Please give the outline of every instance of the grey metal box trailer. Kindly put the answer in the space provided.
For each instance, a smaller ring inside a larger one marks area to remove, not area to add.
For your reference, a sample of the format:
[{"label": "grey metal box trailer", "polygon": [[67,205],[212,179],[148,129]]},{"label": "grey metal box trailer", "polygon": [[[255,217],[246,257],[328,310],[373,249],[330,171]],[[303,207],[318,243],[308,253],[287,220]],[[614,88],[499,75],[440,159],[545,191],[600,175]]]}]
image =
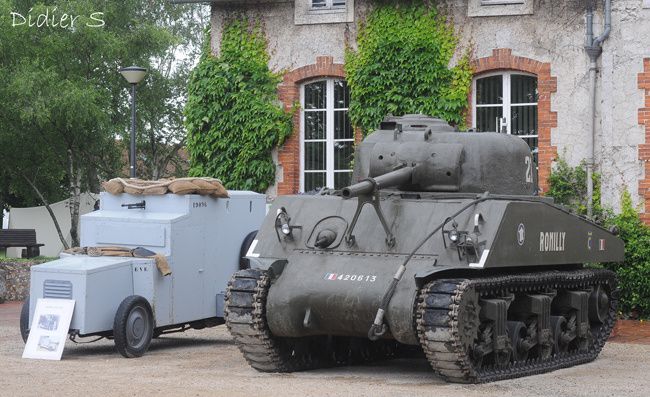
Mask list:
[{"label": "grey metal box trailer", "polygon": [[[100,210],[81,216],[81,245],[85,247],[102,247],[117,246],[129,248],[141,247],[165,256],[173,274],[163,277],[152,258],[71,256],[64,254],[57,260],[32,267],[31,274],[29,321],[31,321],[38,298],[63,298],[76,300],[70,332],[81,335],[110,334],[113,330],[116,314],[121,304],[129,296],[142,296],[150,306],[155,330],[190,324],[201,326],[200,320],[212,319],[209,325],[221,324],[223,316],[223,301],[227,283],[233,273],[239,268],[240,252],[245,238],[259,227],[266,213],[266,200],[264,195],[242,191],[229,191],[229,198],[212,198],[208,196],[167,194],[146,196],[102,193],[100,197]],[[144,208],[131,208],[127,206],[144,201]]]}]

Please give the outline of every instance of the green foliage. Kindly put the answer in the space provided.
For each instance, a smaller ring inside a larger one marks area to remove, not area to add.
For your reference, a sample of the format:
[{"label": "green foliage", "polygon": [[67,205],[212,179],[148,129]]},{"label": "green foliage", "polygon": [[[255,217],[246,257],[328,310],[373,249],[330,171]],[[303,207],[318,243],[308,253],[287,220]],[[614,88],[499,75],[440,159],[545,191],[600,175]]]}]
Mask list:
[{"label": "green foliage", "polygon": [[[99,178],[114,177],[120,168],[122,147],[115,136],[129,127],[128,85],[117,71],[120,67],[135,64],[152,69],[152,60],[168,49],[174,38],[161,24],[156,11],[166,4],[166,0],[127,0],[118,2],[99,0],[52,0],[46,1],[0,0],[0,110],[0,145],[3,165],[0,174],[0,206],[6,206],[7,197],[15,196],[26,197],[23,201],[54,202],[66,197],[70,198],[71,227],[70,232],[75,244],[79,197],[82,191],[99,190]],[[13,25],[16,13],[33,21],[22,24]],[[67,14],[65,27],[59,24],[63,15]],[[70,27],[72,15],[75,20],[74,28]],[[48,15],[47,24],[43,15]]]},{"label": "green foliage", "polygon": [[[149,15],[173,37],[171,44],[163,51],[156,54],[152,59],[145,83],[138,86],[137,97],[137,129],[138,177],[152,179],[171,176],[180,177],[186,176],[189,167],[187,159],[178,153],[185,147],[187,134],[185,130],[183,112],[187,98],[187,90],[190,73],[201,55],[205,24],[209,19],[210,7],[201,7],[194,4],[182,4],[172,3],[167,0],[155,0],[155,6],[149,8]],[[126,122],[123,137],[125,142],[129,142],[130,123]]]},{"label": "green foliage", "polygon": [[190,174],[196,176],[210,176],[222,179],[226,187],[232,189],[243,189],[263,192],[275,181],[275,167],[271,155],[271,150],[282,143],[290,134],[292,129],[291,116],[278,105],[277,86],[281,78],[268,69],[269,56],[266,51],[266,42],[261,27],[257,24],[251,27],[246,19],[236,19],[227,23],[223,30],[220,56],[212,56],[207,44],[201,60],[191,76],[185,113],[188,133],[188,149],[191,160]]},{"label": "green foliage", "polygon": [[465,121],[464,115],[472,77],[468,53],[460,58],[455,67],[449,68],[458,41],[454,33],[454,28],[434,8],[421,4],[406,5],[386,3],[377,5],[370,13],[365,23],[360,27],[358,35],[358,50],[346,48],[346,78],[351,91],[349,114],[354,125],[361,128],[365,135],[375,129],[387,114],[398,115],[418,113],[439,117],[463,128]]},{"label": "green foliage", "polygon": [[621,213],[611,218],[608,222],[610,226],[615,225],[619,230],[619,237],[623,239],[626,245],[625,250],[625,259],[623,263],[605,265],[610,269],[616,272],[619,278],[621,295],[620,300],[620,310],[624,313],[637,310],[643,317],[650,317],[650,228],[641,221],[638,210],[634,207],[629,193],[625,191],[622,196],[621,203]]},{"label": "green foliage", "polygon": [[[546,195],[554,198],[556,203],[566,206],[576,213],[583,216],[587,214],[587,174],[585,161],[583,161],[576,167],[571,167],[563,157],[558,157],[549,178],[549,190]],[[593,215],[595,220],[601,222],[609,215],[601,204],[601,189],[600,174],[595,172],[592,174],[593,188]]]},{"label": "green foliage", "polygon": [[[600,204],[600,175],[595,172],[593,176],[594,192],[594,218],[609,227],[616,226],[619,231],[619,236],[625,243],[625,258],[623,263],[603,264],[598,264],[594,266],[607,268],[616,272],[619,278],[621,294],[619,307],[622,312],[626,314],[636,310],[646,317],[650,317],[650,228],[641,221],[638,210],[634,208],[629,192],[624,191],[621,201],[621,214],[614,215]],[[549,179],[549,191],[547,195],[553,197],[557,203],[565,205],[579,215],[585,215],[587,194],[586,181],[586,167],[583,161],[576,167],[569,166],[565,159],[559,157]]]}]

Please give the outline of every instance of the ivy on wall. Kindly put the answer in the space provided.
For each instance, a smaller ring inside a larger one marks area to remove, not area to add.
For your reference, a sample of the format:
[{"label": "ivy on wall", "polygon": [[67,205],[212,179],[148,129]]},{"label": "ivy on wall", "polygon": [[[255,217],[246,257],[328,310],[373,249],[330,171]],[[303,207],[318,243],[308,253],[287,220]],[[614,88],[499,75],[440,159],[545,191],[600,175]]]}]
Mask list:
[{"label": "ivy on wall", "polygon": [[[604,267],[616,272],[619,280],[620,295],[619,308],[622,313],[634,317],[650,317],[650,228],[642,222],[639,216],[638,209],[634,208],[629,192],[624,191],[621,198],[621,212],[615,215],[610,209],[606,209],[600,204],[601,198],[601,187],[600,174],[594,172],[593,177],[594,192],[593,201],[594,205],[593,212],[596,221],[608,227],[615,226],[619,229],[619,236],[625,243],[625,257],[623,263],[610,263],[595,266]],[[587,188],[586,183],[586,166],[584,161],[575,167],[571,167],[564,158],[559,157],[549,179],[549,191],[546,195],[554,198],[555,202],[566,206],[579,215],[586,215]]]},{"label": "ivy on wall", "polygon": [[[586,216],[587,212],[587,185],[586,181],[587,177],[586,162],[582,161],[577,167],[571,167],[562,156],[558,156],[548,181],[549,185],[549,191],[544,195],[553,197],[556,203],[564,205],[568,207],[574,212],[580,215]],[[601,187],[600,174],[596,172],[592,173],[593,191],[593,216],[597,221],[602,222],[610,214],[601,206]]]},{"label": "ivy on wall", "polygon": [[270,154],[273,148],[282,144],[292,131],[291,115],[280,106],[277,91],[280,77],[268,69],[269,56],[266,51],[266,40],[259,24],[252,26],[246,19],[235,19],[226,23],[223,30],[219,56],[212,55],[208,44],[200,61],[192,73],[188,89],[188,99],[185,112],[188,141],[187,146],[191,163],[190,176],[208,176],[220,178],[227,188],[264,192],[275,180],[275,165]]},{"label": "ivy on wall", "polygon": [[365,23],[360,26],[357,41],[358,49],[346,48],[346,78],[351,91],[349,114],[354,125],[361,128],[365,135],[375,129],[387,114],[397,115],[420,113],[441,118],[452,124],[464,127],[466,106],[472,77],[468,53],[458,60],[456,66],[449,68],[458,41],[453,28],[433,7],[422,4],[409,5],[384,3],[378,5],[370,12]]}]

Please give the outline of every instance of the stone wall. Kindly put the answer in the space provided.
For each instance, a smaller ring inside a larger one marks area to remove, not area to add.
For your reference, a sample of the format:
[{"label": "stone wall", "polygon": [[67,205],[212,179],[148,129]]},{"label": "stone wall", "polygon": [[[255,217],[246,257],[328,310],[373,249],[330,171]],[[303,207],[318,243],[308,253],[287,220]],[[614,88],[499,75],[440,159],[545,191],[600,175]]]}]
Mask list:
[{"label": "stone wall", "polygon": [[30,267],[45,261],[20,261],[18,262],[0,262],[0,304],[4,301],[21,301],[25,299],[29,296],[30,278]]}]

